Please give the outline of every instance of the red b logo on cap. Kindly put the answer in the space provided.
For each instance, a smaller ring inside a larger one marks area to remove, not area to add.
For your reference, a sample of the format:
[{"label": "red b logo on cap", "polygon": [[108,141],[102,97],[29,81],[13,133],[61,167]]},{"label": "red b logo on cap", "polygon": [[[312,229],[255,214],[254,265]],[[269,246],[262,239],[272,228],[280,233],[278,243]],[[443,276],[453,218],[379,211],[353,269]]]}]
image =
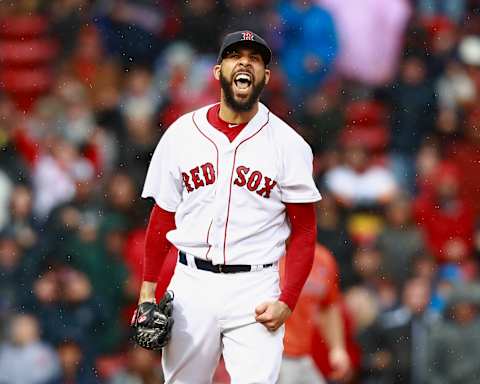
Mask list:
[{"label": "red b logo on cap", "polygon": [[243,32],[242,35],[242,40],[248,40],[253,41],[253,37],[254,37],[252,32],[250,32],[246,31],[248,32]]}]

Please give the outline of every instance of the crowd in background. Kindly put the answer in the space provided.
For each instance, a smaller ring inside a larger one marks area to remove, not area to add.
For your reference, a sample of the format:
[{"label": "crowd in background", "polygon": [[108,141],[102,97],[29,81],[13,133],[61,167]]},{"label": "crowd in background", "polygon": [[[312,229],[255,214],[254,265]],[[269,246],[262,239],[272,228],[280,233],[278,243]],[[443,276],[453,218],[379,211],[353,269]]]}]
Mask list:
[{"label": "crowd in background", "polygon": [[0,383],[138,383],[162,383],[158,356],[128,343],[129,321],[137,300],[141,275],[145,228],[152,203],[139,197],[151,155],[164,130],[181,114],[218,100],[220,91],[211,74],[222,36],[229,31],[250,28],[267,39],[274,53],[271,81],[262,95],[262,102],[299,132],[313,148],[315,178],[324,198],[318,205],[318,241],[333,253],[339,268],[342,293],[355,341],[362,352],[351,376],[351,383],[381,384],[402,383],[480,383],[479,251],[480,245],[480,5],[475,0],[318,0],[314,1],[206,0],[119,0],[24,0],[0,3]]}]

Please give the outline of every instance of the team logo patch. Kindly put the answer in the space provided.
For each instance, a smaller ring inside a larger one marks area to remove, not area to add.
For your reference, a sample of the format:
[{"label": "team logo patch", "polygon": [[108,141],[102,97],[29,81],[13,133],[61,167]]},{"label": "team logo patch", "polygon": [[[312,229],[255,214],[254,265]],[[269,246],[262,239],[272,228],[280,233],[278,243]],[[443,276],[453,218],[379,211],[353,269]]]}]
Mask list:
[{"label": "team logo patch", "polygon": [[253,41],[254,37],[253,33],[248,31],[242,33],[242,40],[246,40]]}]

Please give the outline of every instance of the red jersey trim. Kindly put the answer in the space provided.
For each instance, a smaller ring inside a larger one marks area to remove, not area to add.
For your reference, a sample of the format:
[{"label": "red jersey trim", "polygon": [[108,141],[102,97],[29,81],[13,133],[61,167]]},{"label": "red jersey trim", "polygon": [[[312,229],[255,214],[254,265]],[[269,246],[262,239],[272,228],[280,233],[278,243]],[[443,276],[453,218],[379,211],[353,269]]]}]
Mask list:
[{"label": "red jersey trim", "polygon": [[227,210],[227,215],[225,227],[224,240],[223,255],[224,253],[224,264],[226,264],[226,251],[227,231],[229,216],[231,199],[232,189],[232,185],[234,172],[236,160],[236,154],[239,147],[245,142],[252,138],[260,132],[269,122],[269,116],[270,112],[268,112],[267,116],[267,120],[264,125],[261,126],[260,129],[250,136],[241,141],[236,147],[234,152],[234,156],[230,182],[229,194]]},{"label": "red jersey trim", "polygon": [[214,128],[225,135],[228,138],[229,142],[233,142],[237,136],[241,133],[248,123],[248,122],[244,123],[234,124],[234,127],[231,127],[231,124],[221,119],[219,115],[220,107],[220,103],[219,103],[208,109],[207,114],[207,122]]},{"label": "red jersey trim", "polygon": [[[207,233],[207,237],[206,240],[208,244],[210,230],[213,222],[213,219],[212,219],[209,226]],[[210,245],[205,255],[205,257],[208,261],[209,260],[208,255],[210,251],[211,247]]]},{"label": "red jersey trim", "polygon": [[[195,113],[193,113],[192,116],[192,120],[197,130],[209,141],[214,145],[216,152],[216,169],[217,175],[216,173],[216,178],[218,181],[219,173],[219,151],[217,146],[213,140],[211,139],[204,133],[202,131],[197,124],[195,120]],[[212,221],[207,232],[206,243],[208,244],[210,230],[213,220]],[[205,257],[208,261],[208,255],[211,248],[210,244],[205,255]]]}]

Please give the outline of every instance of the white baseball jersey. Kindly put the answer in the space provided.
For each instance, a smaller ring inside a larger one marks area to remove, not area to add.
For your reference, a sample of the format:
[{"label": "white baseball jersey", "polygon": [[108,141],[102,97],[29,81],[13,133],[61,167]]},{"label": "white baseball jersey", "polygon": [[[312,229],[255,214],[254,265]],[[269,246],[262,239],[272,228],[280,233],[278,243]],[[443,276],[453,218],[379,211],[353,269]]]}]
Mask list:
[{"label": "white baseball jersey", "polygon": [[213,264],[262,264],[276,262],[285,252],[285,241],[290,233],[284,203],[305,203],[317,201],[321,198],[312,177],[312,152],[307,143],[290,127],[266,108],[260,102],[258,112],[231,143],[225,135],[210,124],[207,119],[208,106],[182,116],[172,124],[162,137],[153,155],[141,197],[153,197],[157,205],[168,211],[175,212],[176,229],[169,232],[166,237],[176,248],[200,258],[211,260]]}]

